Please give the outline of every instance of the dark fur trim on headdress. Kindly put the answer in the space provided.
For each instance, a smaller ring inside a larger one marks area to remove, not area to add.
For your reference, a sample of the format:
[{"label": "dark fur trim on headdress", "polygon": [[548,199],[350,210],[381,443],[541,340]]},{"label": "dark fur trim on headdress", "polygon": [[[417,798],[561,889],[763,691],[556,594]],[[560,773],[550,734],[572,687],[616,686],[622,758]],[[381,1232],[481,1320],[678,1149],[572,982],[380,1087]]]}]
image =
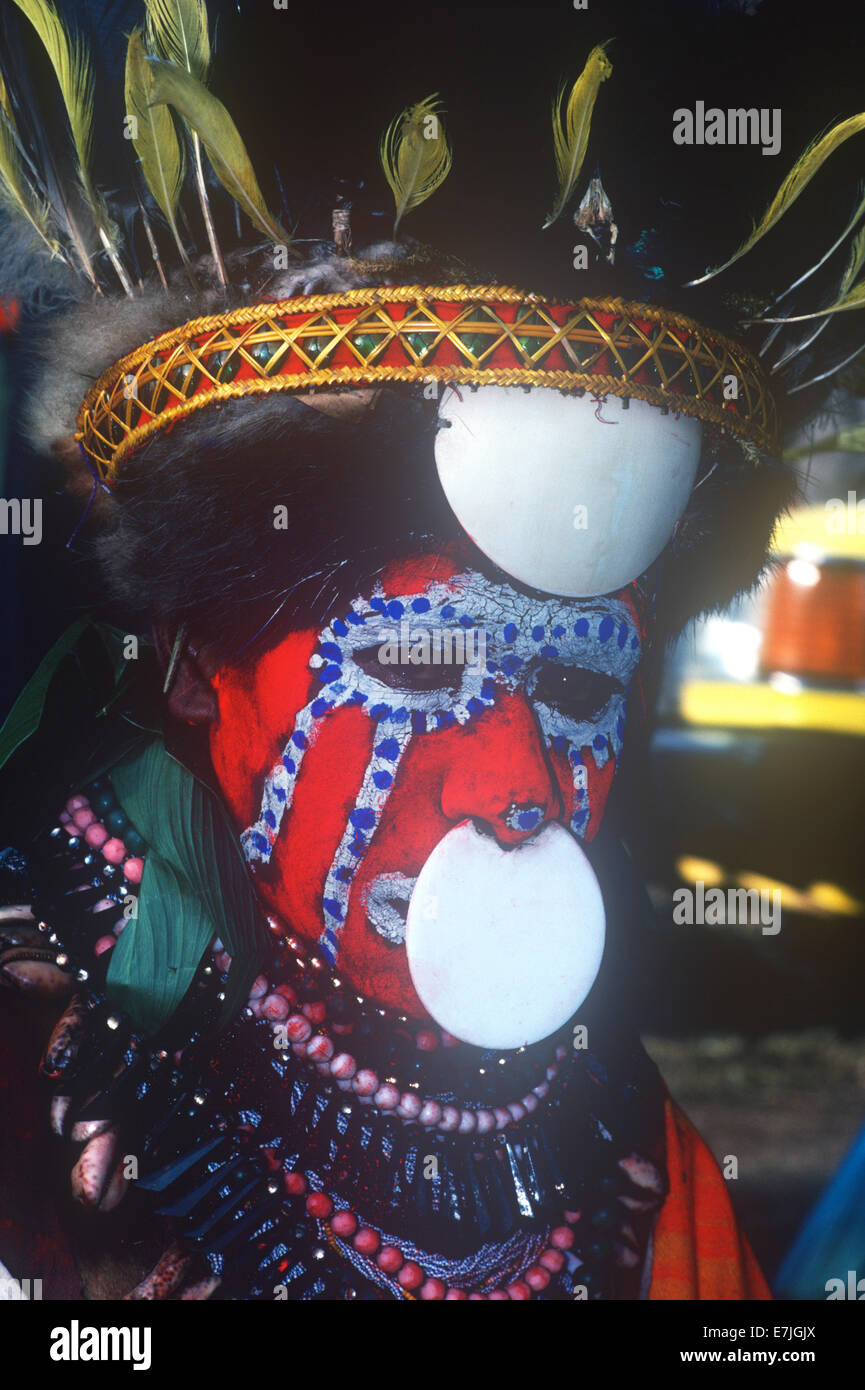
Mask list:
[{"label": "dark fur trim on headdress", "polygon": [[225,296],[213,282],[209,261],[204,257],[195,267],[202,289],[194,294],[180,271],[172,279],[168,292],[153,283],[136,299],[93,297],[78,302],[55,320],[35,349],[38,362],[24,416],[25,433],[36,448],[46,453],[57,452],[57,441],[74,435],[79,405],[90,386],[111,364],[130,351],[193,318],[238,307],[265,299],[274,301],[303,295],[331,293],[369,285],[410,283],[420,277],[436,283],[454,283],[475,273],[464,264],[409,239],[400,244],[385,242],[372,245],[351,259],[323,252],[286,270],[275,271],[273,247],[235,253],[226,259],[233,279]]},{"label": "dark fur trim on headdress", "polygon": [[728,438],[711,440],[704,446],[703,481],[692,491],[688,506],[658,563],[658,614],[666,636],[675,636],[697,613],[722,609],[738,594],[755,586],[766,566],[769,546],[777,519],[799,499],[798,481],[788,465],[780,460],[757,456],[757,452]]}]

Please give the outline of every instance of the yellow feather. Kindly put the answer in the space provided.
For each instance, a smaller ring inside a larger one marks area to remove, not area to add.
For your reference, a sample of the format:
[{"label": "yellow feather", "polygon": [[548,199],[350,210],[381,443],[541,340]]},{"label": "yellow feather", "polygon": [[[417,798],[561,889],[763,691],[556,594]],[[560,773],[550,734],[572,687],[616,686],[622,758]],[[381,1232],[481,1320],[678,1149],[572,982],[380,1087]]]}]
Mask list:
[{"label": "yellow feather", "polygon": [[851,288],[846,295],[827,308],[819,311],[819,315],[827,315],[850,310],[859,309],[865,307],[865,279]]},{"label": "yellow feather", "polygon": [[[865,228],[862,228],[852,240],[848,262],[838,287],[838,297],[832,305],[806,314],[762,319],[758,322],[773,323],[798,322],[818,318],[823,318],[834,313],[865,307],[865,279],[854,285],[855,280],[865,264]],[[810,344],[813,337],[796,349]]]},{"label": "yellow feather", "polygon": [[865,279],[851,288],[830,306],[805,314],[792,316],[782,319],[766,319],[761,322],[779,322],[790,323],[803,321],[825,316],[844,311],[859,309],[865,307]]},{"label": "yellow feather", "polygon": [[17,141],[17,129],[4,80],[0,73],[0,201],[27,220],[53,255],[59,254],[59,244],[49,231],[49,208],[46,202],[36,194],[25,174]]},{"label": "yellow feather", "polygon": [[89,203],[96,206],[101,201],[92,183],[90,172],[94,84],[88,53],[82,42],[68,33],[51,0],[14,0],[36,31],[52,64],[65,105],[78,162],[79,175]]},{"label": "yellow feather", "polygon": [[852,242],[847,266],[841,280],[839,288],[839,297],[843,297],[848,291],[865,264],[865,227],[857,233]]},{"label": "yellow feather", "polygon": [[[99,236],[128,296],[134,296],[131,285],[116,252],[117,231],[109,216],[106,204],[93,182],[90,167],[94,90],[93,74],[87,49],[80,39],[71,36],[59,16],[52,0],[13,0],[32,25],[44,47],[54,70],[64,103],[77,160],[79,178]],[[70,230],[86,271],[92,276],[89,260],[72,226]]]},{"label": "yellow feather", "polygon": [[405,110],[391,122],[381,139],[379,154],[386,180],[394,195],[395,210],[394,235],[404,216],[429,198],[444,182],[452,166],[452,154],[442,124],[438,94],[433,95]]},{"label": "yellow feather", "polygon": [[8,91],[3,75],[0,72],[0,108],[7,117],[12,125],[15,127],[14,116]]},{"label": "yellow feather", "polygon": [[207,82],[211,57],[206,0],[146,0],[148,48],[157,56],[182,68],[202,82]]},{"label": "yellow feather", "polygon": [[572,194],[584,160],[589,137],[592,115],[601,83],[609,78],[614,69],[605,55],[606,44],[596,47],[591,51],[581,75],[575,82],[565,104],[566,85],[561,88],[553,104],[552,119],[554,149],[559,188],[553,209],[543,225],[544,229],[552,225],[564,209]]},{"label": "yellow feather", "polygon": [[692,286],[699,285],[730,267],[756,245],[777,223],[793,204],[832,153],[849,138],[865,129],[865,113],[861,113],[839,123],[824,135],[814,140],[795,163],[762,217],[746,240],[725,263],[708,271],[701,277],[688,283]]},{"label": "yellow feather", "polygon": [[129,39],[125,77],[126,115],[135,118],[137,134],[133,141],[145,181],[168,223],[184,262],[188,260],[176,223],[176,210],[184,179],[184,153],[171,113],[165,104],[152,104],[153,75],[145,53],[140,30],[134,30]]},{"label": "yellow feather", "polygon": [[[187,73],[207,87],[211,57],[208,14],[206,0],[145,0],[147,15],[147,37],[150,50],[155,56]],[[194,176],[203,218],[217,275],[224,289],[228,286],[228,277],[218,240],[205,180],[200,135],[186,121],[191,139]]]},{"label": "yellow feather", "polygon": [[288,236],[267,208],[244,144],[230,115],[222,103],[196,78],[172,64],[158,60],[150,60],[152,74],[151,101],[172,106],[195,133],[200,137],[216,176],[248,217],[265,235],[278,244],[288,244]]}]

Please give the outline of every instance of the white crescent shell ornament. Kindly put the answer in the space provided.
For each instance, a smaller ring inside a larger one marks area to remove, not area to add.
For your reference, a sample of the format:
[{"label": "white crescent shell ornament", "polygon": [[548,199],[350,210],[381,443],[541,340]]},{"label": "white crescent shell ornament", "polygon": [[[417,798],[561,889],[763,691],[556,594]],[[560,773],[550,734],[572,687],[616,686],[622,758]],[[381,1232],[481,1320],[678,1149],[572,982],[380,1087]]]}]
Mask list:
[{"label": "white crescent shell ornament", "polygon": [[579,397],[541,388],[484,386],[446,390],[441,400],[435,446],[438,473],[445,495],[459,522],[481,551],[508,575],[538,590],[568,597],[586,597],[615,592],[642,574],[663,550],[686,507],[698,469],[703,427],[698,419],[666,412],[635,397],[627,405],[612,395],[601,403],[587,395]]},{"label": "white crescent shell ornament", "polygon": [[587,996],[600,969],[605,937],[605,915],[599,883],[583,850],[565,827],[555,821],[516,848],[505,849],[490,835],[480,833],[471,822],[465,822],[444,835],[422,867],[409,902],[406,931],[407,959],[414,986],[425,1008],[442,1028],[461,1040],[480,1047],[510,1049],[540,1041],[567,1023]]}]

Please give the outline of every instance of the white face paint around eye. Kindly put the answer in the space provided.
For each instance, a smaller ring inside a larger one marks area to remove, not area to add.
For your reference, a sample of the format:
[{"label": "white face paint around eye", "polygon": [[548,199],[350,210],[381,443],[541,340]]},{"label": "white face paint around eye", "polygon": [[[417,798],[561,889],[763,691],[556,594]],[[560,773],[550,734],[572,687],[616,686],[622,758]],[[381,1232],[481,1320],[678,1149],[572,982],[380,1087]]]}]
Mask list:
[{"label": "white face paint around eye", "polygon": [[[346,614],[321,631],[310,665],[322,688],[299,712],[282,753],[265,782],[258,820],[243,833],[242,844],[250,866],[268,862],[291,806],[302,759],[321,725],[337,708],[359,707],[377,725],[371,756],[326,882],[322,899],[321,951],[335,961],[355,873],[375,834],[409,741],[477,718],[494,705],[498,691],[523,688],[531,700],[547,745],[567,755],[573,774],[577,802],[570,829],[582,837],[591,815],[581,750],[588,747],[598,768],[622,749],[627,690],[642,650],[632,611],[621,599],[604,598],[582,603],[528,596],[471,571],[412,595],[388,598],[380,591],[356,599]],[[419,632],[483,633],[486,661],[443,668],[442,688],[417,690],[393,685],[399,668],[389,668],[387,681],[359,659],[374,648],[399,639],[402,623]],[[568,677],[577,672],[601,677],[602,706],[573,712],[564,707]],[[391,940],[399,940],[398,909],[386,907],[393,885],[382,884],[379,896],[373,888],[373,916]],[[557,691],[556,679],[567,678]]]}]

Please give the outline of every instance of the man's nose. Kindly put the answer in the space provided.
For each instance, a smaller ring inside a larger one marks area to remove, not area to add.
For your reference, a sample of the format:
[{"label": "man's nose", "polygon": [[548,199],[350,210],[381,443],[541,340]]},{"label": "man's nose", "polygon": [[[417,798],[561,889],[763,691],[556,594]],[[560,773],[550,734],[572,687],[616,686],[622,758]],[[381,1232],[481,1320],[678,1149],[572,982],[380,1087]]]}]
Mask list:
[{"label": "man's nose", "polygon": [[522,693],[501,693],[494,707],[462,728],[452,744],[448,769],[442,784],[441,802],[443,814],[455,823],[470,818],[492,832],[503,845],[518,845],[545,823],[561,815],[561,796],[532,710]]}]

